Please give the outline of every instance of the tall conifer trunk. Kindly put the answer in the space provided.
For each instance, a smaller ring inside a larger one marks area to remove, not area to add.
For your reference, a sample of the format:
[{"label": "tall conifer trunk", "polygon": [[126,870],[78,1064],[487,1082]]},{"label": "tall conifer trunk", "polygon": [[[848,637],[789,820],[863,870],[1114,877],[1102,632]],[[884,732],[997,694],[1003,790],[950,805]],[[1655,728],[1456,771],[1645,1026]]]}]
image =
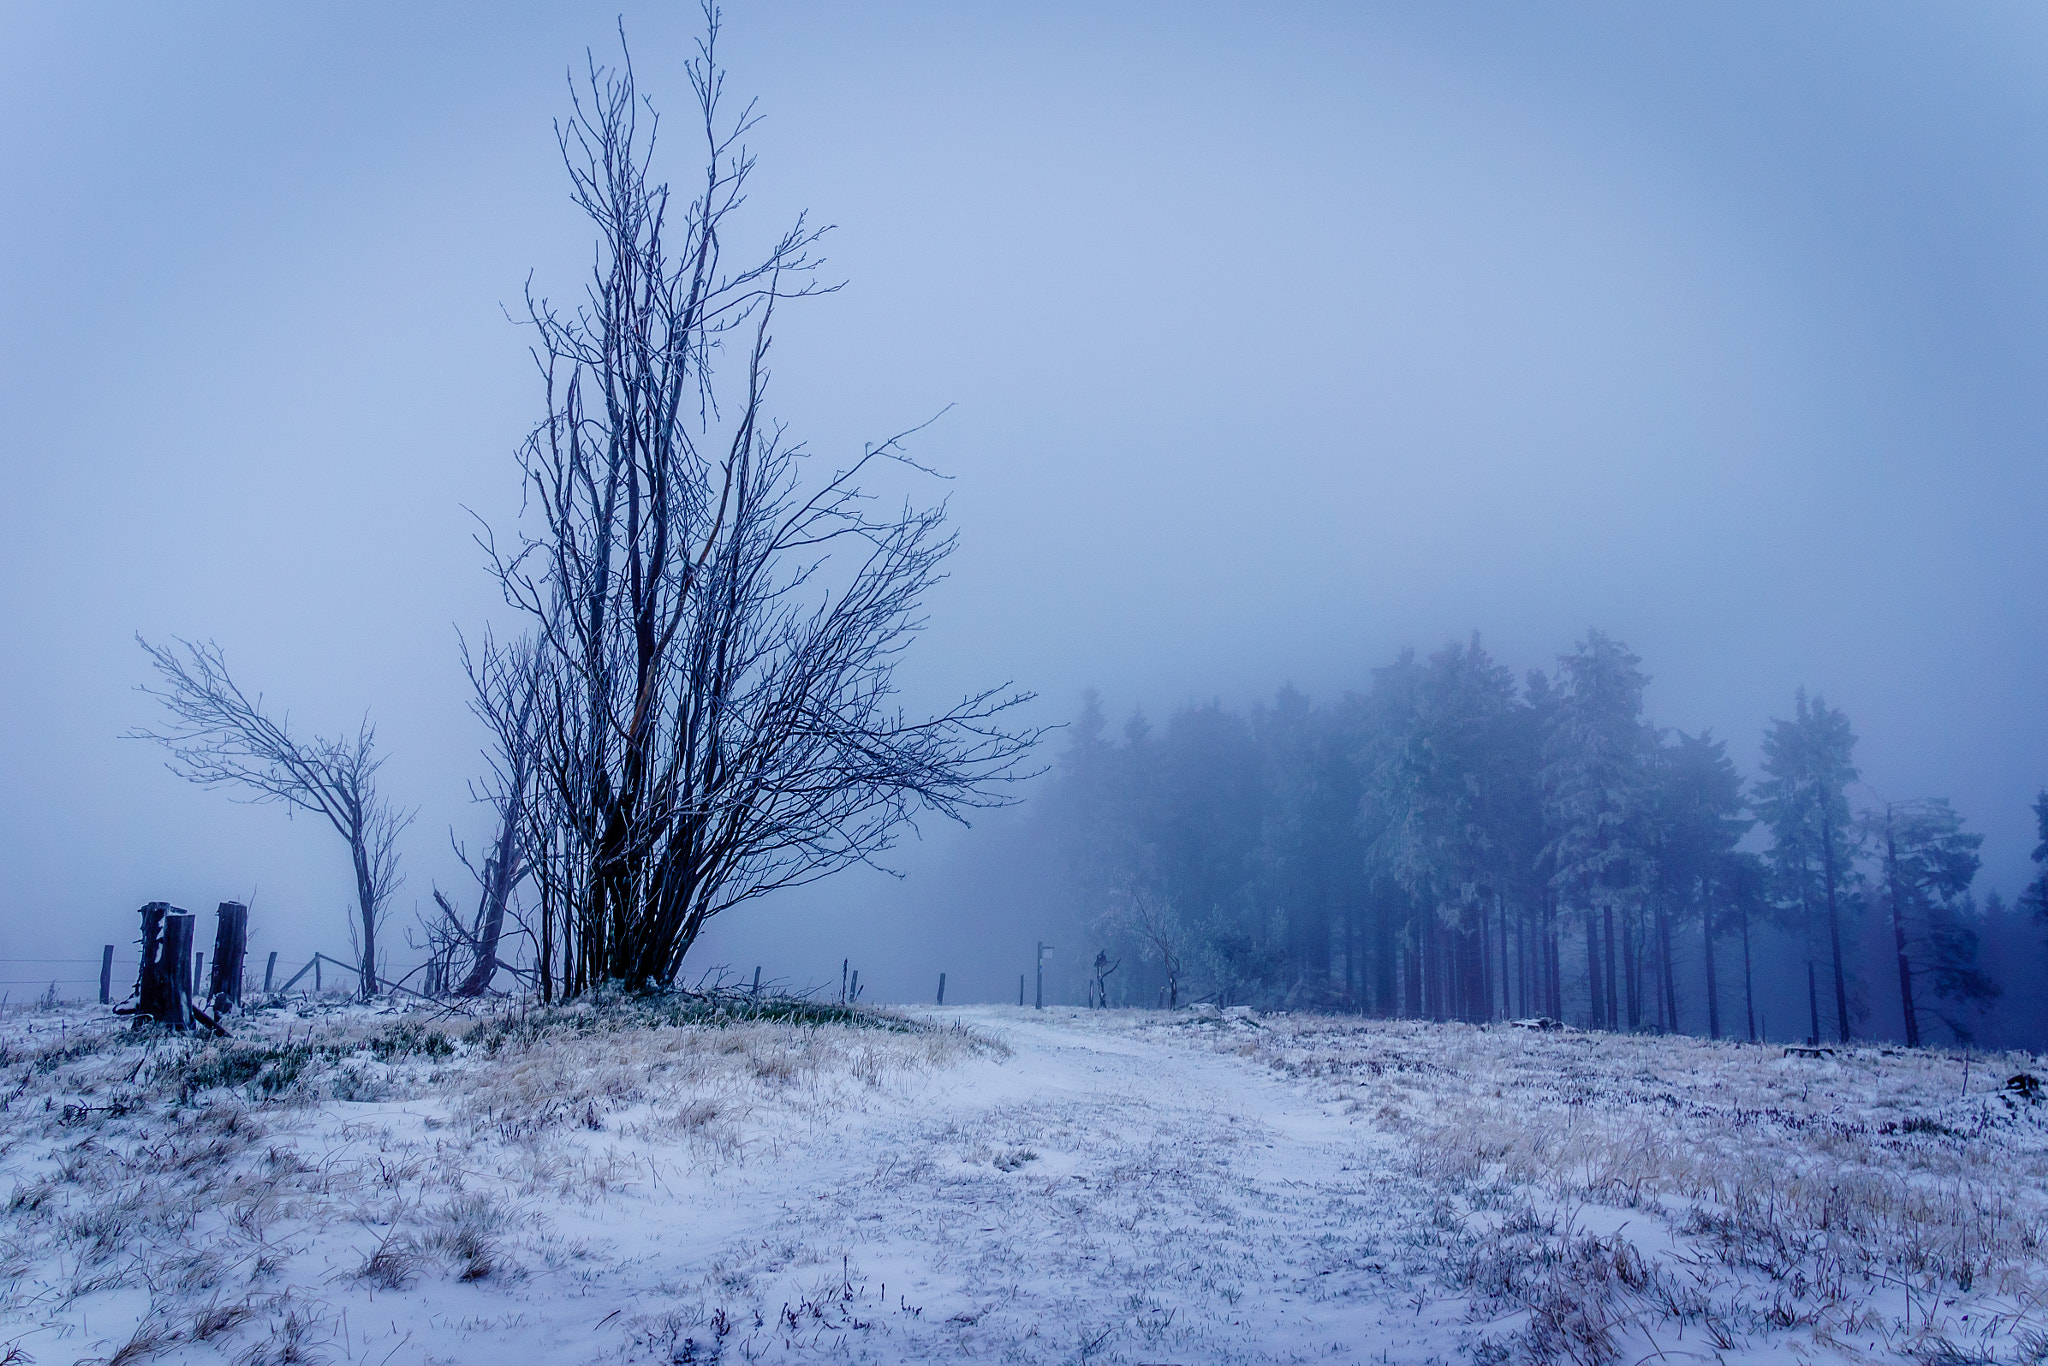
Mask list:
[{"label": "tall conifer trunk", "polygon": [[1838,905],[1838,873],[1835,854],[1835,833],[1831,825],[1823,829],[1827,842],[1824,857],[1828,917],[1840,1042],[1850,1042],[1851,1035]]},{"label": "tall conifer trunk", "polygon": [[1625,984],[1624,1003],[1627,1026],[1632,1033],[1641,1023],[1641,990],[1642,968],[1639,947],[1639,918],[1636,913],[1624,912],[1621,937],[1622,966]]},{"label": "tall conifer trunk", "polygon": [[1708,1013],[1709,1038],[1718,1040],[1720,1034],[1719,1006],[1714,949],[1713,926],[1713,906],[1710,898],[1703,897],[1701,907],[1703,939],[1703,955]]},{"label": "tall conifer trunk", "polygon": [[1593,916],[1589,913],[1585,921],[1587,970],[1591,1027],[1598,1029],[1606,1027],[1608,1015],[1602,990],[1601,962],[1598,930]]},{"label": "tall conifer trunk", "polygon": [[1748,1040],[1752,1043],[1758,1042],[1758,1036],[1753,987],[1753,980],[1748,910],[1746,903],[1739,907],[1739,921],[1743,960],[1743,977]]},{"label": "tall conifer trunk", "polygon": [[1921,1043],[1912,991],[1912,981],[1901,907],[1895,832],[1892,813],[1888,804],[1886,815],[1886,873],[1895,943],[1901,1000],[1907,1046],[1917,1048]]},{"label": "tall conifer trunk", "polygon": [[1618,1030],[1620,1018],[1619,1003],[1617,999],[1616,945],[1612,905],[1608,904],[1602,907],[1602,922],[1604,957],[1603,993],[1605,1005],[1604,1026],[1610,1030]]}]

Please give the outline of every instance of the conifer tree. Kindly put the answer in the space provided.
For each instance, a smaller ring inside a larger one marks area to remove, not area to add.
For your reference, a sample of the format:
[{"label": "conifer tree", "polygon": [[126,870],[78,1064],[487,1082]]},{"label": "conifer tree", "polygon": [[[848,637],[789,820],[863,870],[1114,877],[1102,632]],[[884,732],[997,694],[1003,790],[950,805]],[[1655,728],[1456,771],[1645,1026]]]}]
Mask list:
[{"label": "conifer tree", "polygon": [[1653,807],[1648,761],[1655,739],[1642,720],[1642,694],[1648,680],[1638,667],[1640,658],[1596,629],[1560,665],[1562,689],[1545,739],[1543,784],[1546,811],[1555,833],[1546,851],[1555,863],[1554,882],[1581,918],[1585,931],[1594,1020],[1611,1029],[1620,1027],[1617,950],[1627,953],[1648,870],[1647,850]]},{"label": "conifer tree", "polygon": [[[1696,736],[1678,733],[1675,744],[1664,748],[1660,770],[1658,825],[1659,884],[1668,904],[1687,918],[1700,918],[1709,1037],[1720,1038],[1721,1030],[1715,939],[1717,913],[1729,900],[1733,876],[1731,866],[1737,844],[1755,823],[1743,816],[1743,779],[1726,752],[1725,744],[1704,731]],[[1668,992],[1671,972],[1667,953],[1663,967]],[[1667,1006],[1675,1021],[1675,1000]]]},{"label": "conifer tree", "polygon": [[[1926,978],[1937,1001],[1964,1003],[1990,1000],[1999,989],[1977,965],[1978,936],[1970,923],[1969,889],[1979,868],[1982,835],[1963,831],[1961,819],[1944,798],[1917,802],[1887,803],[1882,813],[1869,813],[1865,822],[1882,842],[1882,878],[1879,891],[1892,925],[1906,1043],[1915,1048],[1923,1041],[1918,1017],[1927,1004],[1923,996],[1916,1000],[1915,979]],[[1959,1039],[1968,1035],[1954,1016],[1942,1016]]]},{"label": "conifer tree", "polygon": [[1516,704],[1513,675],[1487,655],[1475,635],[1468,644],[1452,644],[1430,658],[1421,675],[1414,706],[1398,744],[1390,745],[1375,776],[1386,822],[1372,851],[1380,866],[1430,915],[1419,925],[1435,1004],[1430,1013],[1480,1019],[1491,1017],[1494,979],[1491,931],[1501,888],[1508,875],[1501,827],[1507,790],[1505,730]]},{"label": "conifer tree", "polygon": [[1773,719],[1763,742],[1765,779],[1756,786],[1755,808],[1775,837],[1769,860],[1778,906],[1793,918],[1806,943],[1811,1038],[1819,1042],[1820,1018],[1814,975],[1818,918],[1823,916],[1832,968],[1838,1032],[1842,1043],[1851,1039],[1847,975],[1842,944],[1842,908],[1854,881],[1854,834],[1846,788],[1860,776],[1852,761],[1856,738],[1845,715],[1801,688],[1796,695],[1793,719]]},{"label": "conifer tree", "polygon": [[2022,903],[2039,919],[2048,920],[2048,790],[2042,790],[2032,808],[2036,814],[2038,842],[2031,856],[2039,872],[2022,895]]}]

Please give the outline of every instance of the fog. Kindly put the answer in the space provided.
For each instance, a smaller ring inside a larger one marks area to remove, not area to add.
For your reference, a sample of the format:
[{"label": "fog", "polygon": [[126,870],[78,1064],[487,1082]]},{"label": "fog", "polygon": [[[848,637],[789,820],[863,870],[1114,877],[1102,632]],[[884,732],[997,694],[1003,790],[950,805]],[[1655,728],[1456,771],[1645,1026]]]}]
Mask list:
[{"label": "fog", "polygon": [[[942,472],[961,546],[900,679],[912,706],[1012,678],[1056,724],[1097,686],[1113,719],[1214,699],[1242,708],[1288,684],[1330,701],[1396,655],[1478,632],[1505,663],[1542,668],[1596,626],[1643,656],[1653,721],[1724,736],[1748,773],[1764,728],[1804,685],[1847,713],[1860,737],[1858,802],[1946,795],[1985,838],[1979,887],[2012,895],[2032,873],[2032,797],[2048,779],[2043,430],[2048,430],[2048,19],[2037,6],[1350,6],[996,7],[735,5],[723,40],[734,91],[760,98],[753,224],[764,239],[807,207],[845,290],[786,313],[777,331],[776,411],[819,452],[847,451],[940,414],[914,451]],[[0,382],[6,668],[0,674],[0,864],[10,873],[0,959],[82,959],[134,938],[136,905],[250,900],[253,954],[347,953],[348,863],[332,831],[182,783],[125,730],[154,721],[135,635],[217,639],[238,676],[314,730],[376,719],[391,794],[414,807],[394,935],[436,886],[470,896],[448,836],[479,843],[489,820],[466,796],[483,733],[467,714],[455,632],[506,619],[473,534],[519,512],[512,450],[543,410],[517,315],[525,281],[566,294],[591,260],[552,139],[570,66],[616,54],[615,6],[28,6],[0,19]],[[969,998],[1005,995],[1049,929],[1013,896],[1025,808],[963,832],[931,820],[895,854],[901,880],[862,871],[721,918],[691,960],[813,984],[852,958],[878,998],[924,998],[943,969]],[[641,85],[676,121],[657,165],[687,180],[682,64],[696,30],[680,6],[623,7]],[[89,968],[8,967],[11,992]]]}]

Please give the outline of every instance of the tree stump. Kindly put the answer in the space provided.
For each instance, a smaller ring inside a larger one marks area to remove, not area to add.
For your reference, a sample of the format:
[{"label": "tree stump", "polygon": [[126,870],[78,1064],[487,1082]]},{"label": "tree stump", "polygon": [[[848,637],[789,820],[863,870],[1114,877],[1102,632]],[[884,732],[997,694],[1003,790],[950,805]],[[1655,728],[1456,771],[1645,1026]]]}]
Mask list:
[{"label": "tree stump", "polygon": [[245,966],[248,910],[244,904],[228,901],[219,903],[217,930],[208,995],[213,1013],[217,1016],[241,1004]]},{"label": "tree stump", "polygon": [[147,1019],[181,1032],[190,1026],[188,977],[195,917],[164,902],[151,902],[141,908],[143,945],[136,1012],[139,1022]]}]

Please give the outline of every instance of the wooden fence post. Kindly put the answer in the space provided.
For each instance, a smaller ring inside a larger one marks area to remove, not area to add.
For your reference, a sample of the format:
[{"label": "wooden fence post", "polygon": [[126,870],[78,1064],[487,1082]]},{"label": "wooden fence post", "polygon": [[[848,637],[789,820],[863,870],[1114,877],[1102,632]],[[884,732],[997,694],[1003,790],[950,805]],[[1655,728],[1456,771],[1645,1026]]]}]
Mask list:
[{"label": "wooden fence post", "polygon": [[142,953],[137,982],[137,1013],[139,1017],[158,1019],[165,1008],[166,989],[159,975],[162,925],[167,909],[166,903],[152,902],[144,905],[139,912],[142,918]]},{"label": "wooden fence post", "polygon": [[166,906],[162,919],[162,935],[159,964],[159,973],[168,988],[160,1004],[163,1010],[156,1018],[174,1030],[182,1032],[190,1026],[191,975],[195,916]]},{"label": "wooden fence post", "polygon": [[263,989],[266,995],[270,993],[278,954],[276,950],[269,952],[264,979]]},{"label": "wooden fence post", "polygon": [[111,1004],[111,986],[114,945],[104,945],[100,979],[100,991],[99,1000],[102,1005]]},{"label": "wooden fence post", "polygon": [[752,989],[751,993],[753,997],[758,998],[760,994],[761,982],[761,966],[757,965],[754,973]]},{"label": "wooden fence post", "polygon": [[936,1005],[943,1006],[946,980],[946,973],[942,971],[939,976]]},{"label": "wooden fence post", "polygon": [[245,964],[248,910],[243,903],[228,901],[219,903],[217,910],[218,919],[212,971],[208,993],[212,1011],[217,1016],[227,1009],[239,1007],[242,1001],[242,982]]}]

